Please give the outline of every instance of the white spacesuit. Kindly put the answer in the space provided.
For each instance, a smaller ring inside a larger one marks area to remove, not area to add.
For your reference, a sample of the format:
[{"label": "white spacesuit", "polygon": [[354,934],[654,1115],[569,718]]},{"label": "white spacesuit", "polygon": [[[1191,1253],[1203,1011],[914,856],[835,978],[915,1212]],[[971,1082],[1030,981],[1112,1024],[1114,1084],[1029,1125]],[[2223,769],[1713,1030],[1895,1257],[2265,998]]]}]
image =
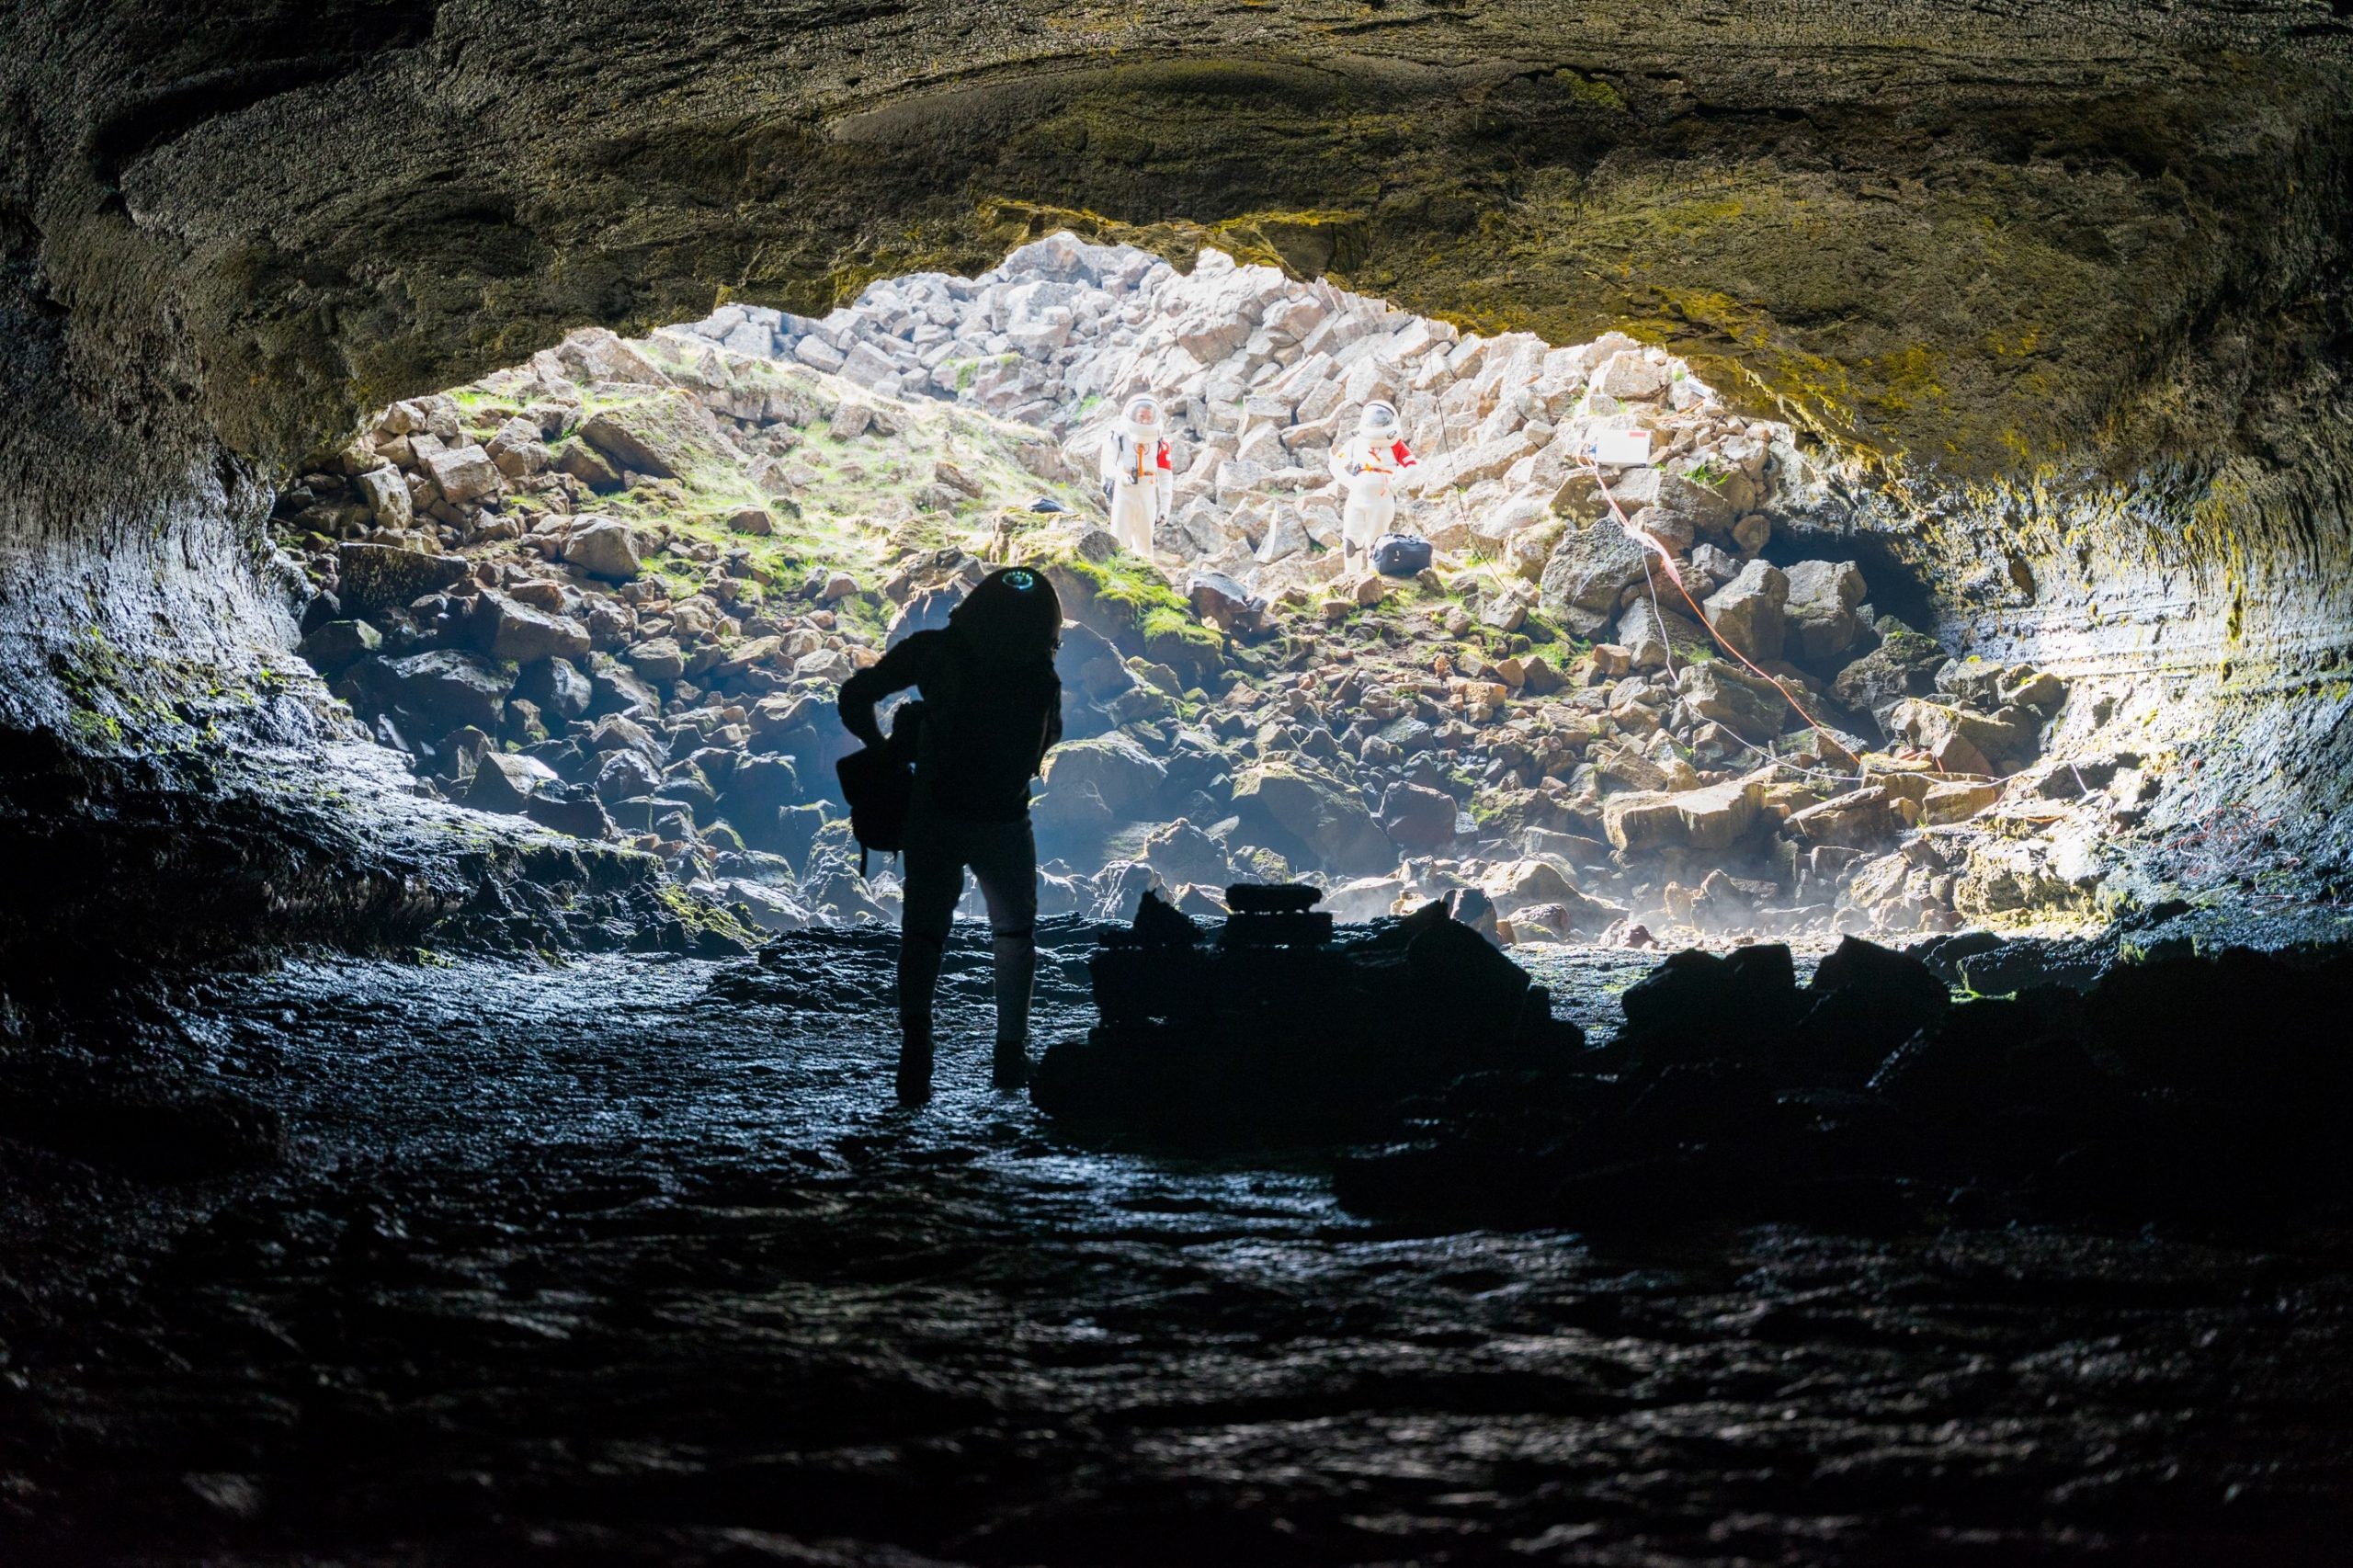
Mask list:
[{"label": "white spacesuit", "polygon": [[1123,547],[1149,562],[1153,561],[1154,526],[1168,515],[1173,500],[1173,473],[1161,406],[1151,395],[1139,395],[1129,402],[1123,420],[1106,434],[1101,452],[1101,475],[1110,513],[1110,530]]},{"label": "white spacesuit", "polygon": [[1396,475],[1418,461],[1403,439],[1396,410],[1387,402],[1374,401],[1364,406],[1356,435],[1331,449],[1330,470],[1348,489],[1343,515],[1343,559],[1349,565],[1369,563],[1371,547],[1392,523],[1397,505],[1390,491]]}]

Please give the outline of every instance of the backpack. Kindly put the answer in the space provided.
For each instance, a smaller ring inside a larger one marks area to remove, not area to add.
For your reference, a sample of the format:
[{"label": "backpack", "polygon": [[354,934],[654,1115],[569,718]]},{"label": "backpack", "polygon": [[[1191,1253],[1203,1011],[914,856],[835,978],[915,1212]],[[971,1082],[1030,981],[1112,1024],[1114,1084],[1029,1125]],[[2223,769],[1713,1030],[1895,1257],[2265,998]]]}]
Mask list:
[{"label": "backpack", "polygon": [[1433,559],[1433,547],[1427,540],[1413,535],[1392,532],[1381,536],[1374,544],[1371,553],[1376,572],[1385,576],[1410,578],[1430,566]]},{"label": "backpack", "polygon": [[896,853],[904,847],[905,830],[912,802],[917,736],[922,720],[922,702],[909,700],[895,712],[891,733],[881,747],[866,746],[836,761],[835,771],[843,798],[849,806],[852,832],[860,847],[860,877],[866,877],[870,852]]}]

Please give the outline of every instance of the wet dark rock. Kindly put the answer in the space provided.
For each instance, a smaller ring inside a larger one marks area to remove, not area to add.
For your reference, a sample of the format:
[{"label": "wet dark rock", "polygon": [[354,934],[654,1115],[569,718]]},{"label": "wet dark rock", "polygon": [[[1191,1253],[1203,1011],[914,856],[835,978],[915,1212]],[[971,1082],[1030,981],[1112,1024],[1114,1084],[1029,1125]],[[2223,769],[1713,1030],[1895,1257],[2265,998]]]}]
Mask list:
[{"label": "wet dark rock", "polygon": [[1961,965],[1963,960],[1977,955],[2000,949],[2004,945],[2004,938],[1986,931],[1969,931],[1931,938],[1907,949],[1929,968],[1931,972],[1949,985],[1958,987],[1965,983]]},{"label": "wet dark rock", "polygon": [[394,658],[374,656],[355,667],[355,676],[381,694],[383,705],[417,722],[425,735],[438,736],[458,726],[470,724],[489,732],[499,728],[504,704],[514,685],[513,669],[470,652],[441,649]]},{"label": "wet dark rock", "polygon": [[298,631],[306,638],[334,621],[344,619],[339,596],[330,589],[323,588],[313,596],[305,605],[298,620]]},{"label": "wet dark rock", "polygon": [[1933,1028],[1949,1006],[1949,990],[1920,959],[1849,936],[1818,964],[1804,994],[1811,1004],[1791,1032],[1790,1046],[1795,1071],[1803,1077],[1817,1084],[1859,1088],[1890,1051],[1922,1029]]},{"label": "wet dark rock", "polygon": [[1936,1026],[1923,1029],[1887,1056],[1870,1080],[1869,1089],[1921,1120],[1963,1124],[2019,1106],[2057,1108],[2087,1107],[2107,1095],[2120,1101],[2131,1087],[2122,1074],[2098,1064],[2084,1042],[2082,1009],[2066,994],[2039,990],[2021,999],[1979,999],[1957,1006]]},{"label": "wet dark rock", "polygon": [[181,1180],[216,1176],[275,1161],[283,1152],[283,1120],[274,1108],[167,1068],[124,1065],[91,1069],[77,1062],[0,1062],[0,1140],[12,1139],[78,1160],[153,1178]]},{"label": "wet dark rock", "polygon": [[[2345,1251],[2325,1230],[2253,1240],[2086,1222],[2011,1225],[2000,1193],[1870,1175],[1863,1152],[1919,1138],[1908,1113],[1825,1095],[1766,1094],[1737,1061],[1663,1074],[1613,1151],[1529,1188],[1528,1165],[1368,1161],[1423,1208],[1467,1200],[1466,1224],[1374,1223],[1335,1206],[1314,1157],[1181,1159],[1082,1137],[987,1089],[987,936],[970,921],[950,940],[938,1097],[919,1117],[890,1110],[891,932],[795,931],[746,958],[305,964],[211,985],[188,1017],[238,1062],[220,1082],[282,1113],[286,1153],[221,1181],[145,1184],[0,1136],[12,1262],[0,1290],[10,1362],[0,1453],[19,1483],[6,1529],[24,1562],[298,1555],[588,1561],[1015,1562],[1068,1567],[1133,1559],[1137,1518],[1160,1520],[1169,1560],[1298,1561],[1302,1528],[1340,1559],[1506,1558],[1567,1519],[1576,1551],[1822,1559],[1928,1562],[2128,1555],[2324,1563],[2343,1530]],[[1599,1074],[1527,1069],[1476,1074],[1497,1153],[1592,1116],[1612,1090]],[[1085,928],[1045,922],[1039,1009],[1055,1037],[1085,1027]],[[1750,1107],[1778,1142],[1658,1142],[1676,1125],[1738,1126]],[[1369,1499],[1431,1510],[1363,1528]],[[2120,1176],[2061,1155],[2086,1192]],[[1576,968],[1574,990],[1598,993],[1614,971]],[[1536,1215],[1534,1232],[1493,1222],[1507,1205]]]},{"label": "wet dark rock", "polygon": [[1744,947],[1724,957],[1693,949],[1672,955],[1643,979],[1628,988],[1620,1000],[1626,1024],[1611,1049],[1648,1064],[1713,1058],[1733,1051],[1769,1050],[1772,1041],[1800,1017],[1802,1007],[1790,949],[1781,944]]},{"label": "wet dark rock", "polygon": [[524,665],[518,675],[515,695],[537,703],[546,713],[562,720],[582,719],[589,713],[595,696],[593,686],[571,658],[551,657]]},{"label": "wet dark rock", "polygon": [[1286,884],[1236,883],[1226,890],[1227,905],[1237,914],[1260,915],[1293,915],[1306,913],[1322,901],[1322,891],[1311,884],[1290,883]]},{"label": "wet dark rock", "polygon": [[1366,1209],[1635,1228],[1781,1217],[1871,1225],[1927,1219],[1930,1194],[1967,1191],[2015,1212],[2261,1228],[2345,1212],[2353,1202],[2353,1159],[2332,1130],[2353,1112],[2353,1060],[2336,1044],[2334,1025],[2353,1004],[2353,961],[2337,955],[2299,963],[2245,951],[2113,965],[2086,994],[2041,984],[2013,997],[1952,1002],[1921,959],[1849,938],[1798,989],[1786,949],[1677,954],[1623,994],[1624,1028],[1582,1065],[1526,1077],[1467,1076],[1425,1104],[1415,1141],[1343,1165],[1342,1196]]},{"label": "wet dark rock", "polygon": [[334,675],[358,659],[379,651],[383,639],[374,627],[360,619],[329,620],[310,631],[297,649],[302,656],[324,675]]},{"label": "wet dark rock", "polygon": [[1188,949],[1200,943],[1203,934],[1195,920],[1175,909],[1157,891],[1147,889],[1142,892],[1130,931],[1120,935],[1142,949]]},{"label": "wet dark rock", "polygon": [[492,752],[483,755],[460,802],[472,809],[507,813],[522,813],[542,783],[549,781],[549,773],[544,765],[522,756]]},{"label": "wet dark rock", "polygon": [[1876,718],[1900,701],[1934,691],[1936,672],[1949,657],[1942,646],[1934,640],[1903,628],[1883,632],[1880,646],[1840,670],[1831,687],[1838,702],[1851,710],[1870,713]]},{"label": "wet dark rock", "polygon": [[1379,874],[1395,868],[1396,849],[1358,794],[1306,760],[1258,764],[1241,774],[1233,787],[1233,804],[1248,839],[1287,852],[1295,845],[1310,862],[1337,874]]},{"label": "wet dark rock", "polygon": [[1088,963],[1099,1021],[1084,1040],[1063,1040],[1047,1051],[1030,1091],[1040,1109],[1075,1125],[1125,1127],[1192,1142],[1323,1141],[1361,1135],[1395,1119],[1405,1096],[1476,1068],[1557,1060],[1582,1041],[1575,1025],[1552,1018],[1548,993],[1480,934],[1433,903],[1412,915],[1337,929],[1307,913],[1314,891],[1237,886],[1227,891],[1233,914],[1214,945],[1201,946],[1192,923],[1147,892],[1131,932],[1108,934]]},{"label": "wet dark rock", "polygon": [[660,787],[661,779],[654,765],[636,751],[618,751],[608,757],[597,774],[596,794],[608,804],[650,796]]},{"label": "wet dark rock", "polygon": [[533,821],[551,830],[588,839],[608,839],[617,835],[614,824],[601,801],[590,794],[556,794],[537,790],[523,802],[522,811]]},{"label": "wet dark rock", "polygon": [[462,557],[432,554],[391,545],[346,541],[337,548],[337,594],[346,615],[369,619],[382,612],[405,607],[418,597],[452,585],[466,576],[470,565]]},{"label": "wet dark rock", "polygon": [[2003,996],[2040,986],[2055,985],[2086,992],[2097,983],[2114,960],[2112,950],[2063,940],[2027,937],[1975,945],[1976,950],[1961,953],[1952,961],[1958,983],[1968,990],[1986,996]]},{"label": "wet dark rock", "polygon": [[1379,821],[1382,830],[1392,843],[1409,851],[1427,852],[1450,843],[1455,837],[1459,807],[1450,794],[1413,783],[1392,784],[1382,797]]}]

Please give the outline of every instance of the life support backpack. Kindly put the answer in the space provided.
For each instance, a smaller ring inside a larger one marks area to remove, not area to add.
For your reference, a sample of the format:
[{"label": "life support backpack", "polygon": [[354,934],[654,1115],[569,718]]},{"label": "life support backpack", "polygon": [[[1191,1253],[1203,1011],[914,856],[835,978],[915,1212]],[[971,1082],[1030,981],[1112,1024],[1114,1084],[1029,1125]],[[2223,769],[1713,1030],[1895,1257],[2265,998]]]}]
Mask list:
[{"label": "life support backpack", "polygon": [[867,746],[836,761],[835,769],[841,793],[850,811],[851,829],[860,847],[860,877],[866,876],[870,852],[896,853],[904,847],[905,831],[912,806],[917,736],[922,720],[922,702],[909,700],[896,710],[890,734],[881,747]]},{"label": "life support backpack", "polygon": [[1428,540],[1415,535],[1392,532],[1381,536],[1374,544],[1371,554],[1375,569],[1381,575],[1410,579],[1431,566],[1434,549]]}]

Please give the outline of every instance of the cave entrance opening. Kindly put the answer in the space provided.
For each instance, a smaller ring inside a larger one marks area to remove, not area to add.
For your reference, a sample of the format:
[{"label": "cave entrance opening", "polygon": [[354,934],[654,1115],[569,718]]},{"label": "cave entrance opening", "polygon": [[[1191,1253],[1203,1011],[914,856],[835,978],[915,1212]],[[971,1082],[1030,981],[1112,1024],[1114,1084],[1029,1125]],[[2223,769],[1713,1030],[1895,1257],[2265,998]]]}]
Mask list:
[{"label": "cave entrance opening", "polygon": [[[1686,363],[1620,334],[1564,348],[1523,332],[1487,336],[1208,250],[1187,275],[1150,252],[1051,235],[975,279],[925,273],[880,280],[823,320],[738,304],[636,340],[593,329],[461,388],[392,405],[284,493],[278,531],[321,591],[304,613],[302,650],[373,737],[407,754],[428,790],[574,834],[633,841],[776,927],[895,915],[894,875],[859,876],[831,766],[851,744],[832,714],[833,687],[904,633],[933,623],[995,563],[1018,559],[1045,570],[1064,597],[1067,731],[1036,803],[1046,913],[1124,918],[1150,885],[1195,915],[1216,916],[1229,882],[1311,878],[1341,919],[1369,918],[1450,895],[1495,911],[1504,940],[1587,941],[1683,928],[1700,937],[1791,935],[1841,920],[1847,887],[1968,769],[1912,759],[1905,778],[1793,835],[1786,821],[1869,786],[1852,758],[1887,743],[1885,698],[1918,696],[1943,652],[1904,621],[1926,601],[1891,556],[1790,525],[1814,513],[1817,482],[1789,426],[1733,408]],[[1378,400],[1400,414],[1392,525],[1428,542],[1429,567],[1387,577],[1345,559],[1346,464],[1361,411]],[[1170,484],[1147,562],[1107,532],[1098,455],[1139,392],[1163,404]],[[1723,658],[1653,570],[1665,558],[1765,676]],[[1588,471],[1583,452],[1647,436],[1650,463]],[[1894,918],[1938,929],[1953,912],[1924,883]]]}]

